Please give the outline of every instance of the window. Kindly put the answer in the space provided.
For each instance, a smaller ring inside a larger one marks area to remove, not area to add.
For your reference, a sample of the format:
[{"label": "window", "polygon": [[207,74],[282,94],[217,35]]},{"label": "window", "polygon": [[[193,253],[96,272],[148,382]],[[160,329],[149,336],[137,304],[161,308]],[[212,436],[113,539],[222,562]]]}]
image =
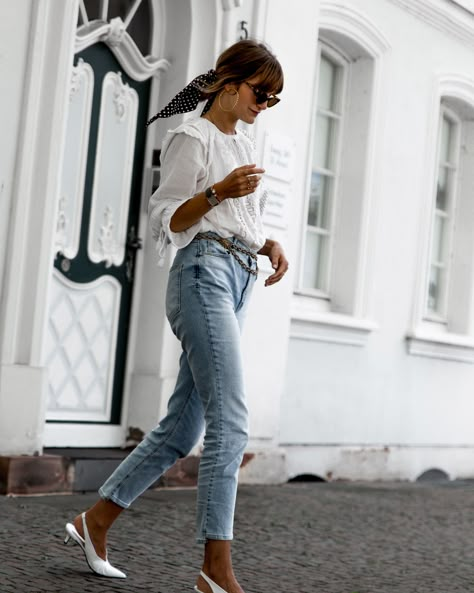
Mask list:
[{"label": "window", "polygon": [[369,53],[351,39],[339,36],[335,39],[321,35],[318,50],[312,124],[309,144],[307,194],[302,215],[302,225],[299,274],[296,295],[304,309],[362,318],[364,305],[368,247],[369,202],[371,194],[369,170],[373,167],[373,125],[375,60]]},{"label": "window", "polygon": [[438,165],[435,202],[433,212],[433,216],[427,302],[427,318],[436,321],[445,322],[447,317],[447,306],[452,256],[455,203],[457,181],[459,169],[460,121],[453,112],[442,105],[440,119],[438,153]]},{"label": "window", "polygon": [[306,194],[300,213],[298,272],[291,307],[291,336],[348,345],[364,346],[370,333],[376,326],[370,317],[372,305],[370,290],[373,280],[376,236],[373,223],[377,215],[376,187],[380,173],[378,142],[383,134],[383,105],[388,82],[383,64],[389,45],[387,39],[361,12],[341,3],[324,2],[320,5],[318,47],[315,62],[314,95],[311,113],[312,121],[308,136]]},{"label": "window", "polygon": [[414,318],[407,339],[408,352],[417,355],[474,363],[474,198],[471,190],[474,185],[474,171],[472,164],[474,157],[474,85],[469,81],[447,78],[442,81],[437,113],[433,114],[433,128],[431,165],[427,173],[426,189],[431,176],[431,192],[427,192],[428,206],[423,241],[425,251],[420,259],[419,283],[414,304]]},{"label": "window", "polygon": [[335,192],[337,176],[337,158],[340,141],[342,120],[343,88],[345,68],[343,60],[327,48],[321,50],[319,61],[319,76],[314,133],[312,162],[310,176],[310,188],[307,206],[307,219],[301,285],[302,289],[317,290],[328,295],[330,280],[329,276],[333,227]]}]

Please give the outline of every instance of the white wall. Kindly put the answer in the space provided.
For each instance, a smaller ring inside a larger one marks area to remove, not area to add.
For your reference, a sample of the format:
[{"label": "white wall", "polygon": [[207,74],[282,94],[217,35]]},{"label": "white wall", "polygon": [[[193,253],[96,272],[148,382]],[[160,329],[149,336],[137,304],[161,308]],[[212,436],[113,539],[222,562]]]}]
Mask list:
[{"label": "white wall", "polygon": [[[474,20],[470,19],[471,43],[461,39],[449,31],[442,32],[442,18],[435,27],[416,17],[417,5],[412,2],[413,10],[404,10],[403,2],[384,0],[348,0],[342,4],[364,14],[385,36],[391,48],[384,62],[383,124],[376,131],[378,151],[374,164],[378,182],[374,205],[378,219],[373,222],[374,244],[370,319],[376,327],[361,346],[346,345],[293,337],[290,341],[285,393],[282,402],[281,441],[289,450],[289,473],[315,473],[340,477],[367,477],[366,464],[355,456],[348,466],[344,446],[352,446],[359,450],[370,450],[367,455],[379,469],[371,476],[415,478],[408,454],[400,464],[387,455],[377,466],[375,458],[385,447],[410,447],[417,459],[417,472],[438,466],[452,476],[469,473],[456,447],[474,446],[474,434],[472,430],[474,369],[472,364],[411,355],[407,353],[406,338],[411,328],[419,269],[420,238],[430,221],[426,219],[427,205],[432,199],[432,181],[426,156],[433,153],[428,143],[433,137],[435,83],[441,73],[454,73],[472,77]],[[304,228],[296,223],[292,228],[294,237]],[[318,25],[314,20],[314,37]],[[474,462],[469,475],[474,475]],[[449,10],[449,2],[441,4]]]},{"label": "white wall", "polygon": [[8,227],[14,179],[15,160],[17,155],[18,147],[19,131],[27,63],[31,14],[31,2],[10,2],[6,0],[2,0],[1,4],[0,35],[0,99],[1,103],[0,116],[0,265],[0,281],[2,294],[5,288],[3,278],[3,274],[8,233]]},{"label": "white wall", "polygon": [[7,88],[0,97],[0,118],[10,117],[8,124],[2,124],[0,147],[2,157],[0,178],[5,184],[2,224],[8,229],[2,234],[2,295],[0,306],[0,452],[5,453],[31,453],[41,450],[46,398],[46,371],[41,364],[52,256],[52,248],[68,92],[77,4],[76,0],[66,3],[59,3],[52,0],[38,0],[2,6],[2,72],[2,84],[6,81]]}]

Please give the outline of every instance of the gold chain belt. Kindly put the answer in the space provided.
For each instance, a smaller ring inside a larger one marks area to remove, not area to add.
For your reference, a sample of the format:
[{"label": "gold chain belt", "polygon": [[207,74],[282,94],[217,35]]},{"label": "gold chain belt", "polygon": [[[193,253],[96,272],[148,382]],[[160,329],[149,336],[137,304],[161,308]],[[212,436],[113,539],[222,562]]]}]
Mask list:
[{"label": "gold chain belt", "polygon": [[257,262],[258,259],[256,253],[239,246],[225,238],[204,233],[198,233],[194,238],[200,239],[213,240],[218,242],[225,248],[228,253],[232,255],[242,268],[252,275],[257,276],[258,274],[258,266],[254,269],[250,267],[238,256],[237,252],[247,255]]}]

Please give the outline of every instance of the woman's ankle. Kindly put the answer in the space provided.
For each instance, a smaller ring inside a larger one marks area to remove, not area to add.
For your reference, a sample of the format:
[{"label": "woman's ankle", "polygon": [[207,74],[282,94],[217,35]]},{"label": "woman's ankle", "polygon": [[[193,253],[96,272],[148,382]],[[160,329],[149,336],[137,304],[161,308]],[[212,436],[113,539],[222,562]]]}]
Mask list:
[{"label": "woman's ankle", "polygon": [[215,581],[219,581],[223,580],[227,581],[236,579],[232,566],[224,566],[217,564],[203,564],[202,571],[210,578]]},{"label": "woman's ankle", "polygon": [[203,563],[202,571],[212,580],[226,590],[230,586],[234,586],[238,583],[234,573],[230,551],[230,546],[211,546],[211,549],[207,549]]},{"label": "woman's ankle", "polygon": [[101,499],[99,501],[86,511],[86,518],[88,526],[97,531],[107,532],[124,509],[112,501]]}]

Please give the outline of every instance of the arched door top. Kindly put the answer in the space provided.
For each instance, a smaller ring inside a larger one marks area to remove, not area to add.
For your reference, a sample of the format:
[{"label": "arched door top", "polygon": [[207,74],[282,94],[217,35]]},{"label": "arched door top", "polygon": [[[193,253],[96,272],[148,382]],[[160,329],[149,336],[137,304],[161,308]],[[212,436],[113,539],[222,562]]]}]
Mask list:
[{"label": "arched door top", "polygon": [[[152,34],[152,19],[143,19],[150,29],[143,34],[143,27],[133,30],[133,19],[143,11],[152,9],[150,0],[103,0],[99,3],[86,0],[80,0],[79,7],[79,22],[76,35],[75,52],[77,53],[98,42],[104,42],[111,50],[127,74],[136,81],[143,81],[168,69],[169,63],[166,59],[151,55],[144,55],[142,50],[149,47]],[[141,37],[138,44],[134,38],[139,30]]]}]

